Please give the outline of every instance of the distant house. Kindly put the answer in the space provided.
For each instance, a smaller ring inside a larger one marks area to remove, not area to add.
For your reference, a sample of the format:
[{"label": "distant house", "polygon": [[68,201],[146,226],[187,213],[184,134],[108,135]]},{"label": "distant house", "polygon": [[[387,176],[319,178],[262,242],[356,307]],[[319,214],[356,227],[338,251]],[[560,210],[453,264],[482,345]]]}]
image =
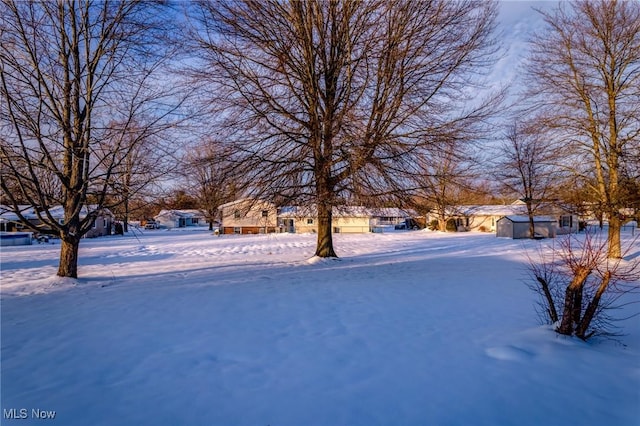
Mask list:
[{"label": "distant house", "polygon": [[218,206],[220,225],[220,232],[224,234],[247,234],[270,233],[277,232],[277,210],[275,205],[269,202],[265,201],[248,198],[238,200]]},{"label": "distant house", "polygon": [[373,208],[368,210],[371,212],[370,221],[371,230],[374,231],[379,227],[396,226],[405,226],[409,228],[411,223],[415,224],[414,220],[417,215],[415,211],[396,208],[388,207],[386,208]]},{"label": "distant house", "polygon": [[478,205],[462,206],[458,207],[458,213],[455,218],[458,228],[467,231],[475,231],[496,232],[497,221],[503,217],[508,216],[526,215],[526,208],[525,204],[515,203],[508,205]]},{"label": "distant house", "polygon": [[[519,200],[511,204],[507,205],[471,205],[453,206],[448,209],[446,216],[455,222],[456,228],[460,231],[472,231],[497,232],[497,221],[506,216],[527,216],[526,204]],[[549,218],[553,218],[556,224],[555,235],[565,234],[577,232],[579,221],[578,216],[555,204],[548,203],[538,207],[535,214]],[[432,215],[427,217],[428,222],[438,216]]]},{"label": "distant house", "polygon": [[[318,225],[317,208],[313,207],[290,206],[281,208],[278,215],[278,222],[280,227],[283,232],[296,233],[318,233]],[[365,207],[341,207],[339,208],[334,208],[332,214],[332,231],[335,233],[365,233],[370,231],[370,213]]]},{"label": "distant house", "polygon": [[[408,212],[395,208],[370,208],[359,206],[343,206],[332,209],[332,233],[367,233],[384,226],[404,225],[412,215]],[[278,217],[279,226],[282,232],[297,233],[318,233],[318,224],[317,211],[315,207],[308,207],[292,206],[290,207],[283,207],[279,210]]]},{"label": "distant house", "polygon": [[[0,205],[0,232],[19,232],[24,230],[25,226],[14,212],[14,211],[7,206],[3,205]],[[27,205],[19,206],[19,211],[24,215],[28,215],[30,213],[31,207]]]},{"label": "distant house", "polygon": [[[513,215],[503,217],[497,221],[497,226],[496,237],[519,239],[530,238],[530,222],[528,216],[517,216]],[[534,237],[545,238],[554,238],[556,235],[557,223],[555,218],[543,216],[534,216]]]},{"label": "distant house", "polygon": [[[112,231],[114,220],[114,216],[110,210],[106,208],[98,209],[96,205],[83,206],[79,217],[84,218],[91,212],[96,214],[92,227],[83,237],[89,238],[110,235]],[[0,231],[7,232],[14,232],[28,229],[27,225],[21,221],[15,213],[6,206],[0,206]],[[20,212],[31,225],[42,230],[49,230],[50,228],[39,219],[35,208],[30,206],[21,206]],[[48,210],[53,219],[60,223],[64,223],[64,211],[62,206],[54,206]]]},{"label": "distant house", "polygon": [[201,211],[193,209],[173,209],[169,210],[162,210],[153,218],[158,226],[170,229],[177,228],[181,228],[197,226],[203,226],[207,225],[206,219],[204,215]]}]

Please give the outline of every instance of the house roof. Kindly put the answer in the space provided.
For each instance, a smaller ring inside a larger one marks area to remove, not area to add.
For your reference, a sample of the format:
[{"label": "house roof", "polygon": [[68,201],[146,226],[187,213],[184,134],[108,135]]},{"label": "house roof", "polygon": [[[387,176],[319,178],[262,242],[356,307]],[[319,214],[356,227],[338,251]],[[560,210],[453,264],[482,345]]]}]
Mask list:
[{"label": "house roof", "polygon": [[163,209],[154,217],[159,218],[165,217],[170,218],[187,218],[202,217],[204,216],[201,211],[194,209],[171,209],[169,210]]},{"label": "house roof", "polygon": [[470,205],[455,207],[454,214],[455,212],[467,216],[498,216],[521,215],[526,213],[526,205],[522,204],[512,204],[510,205]]},{"label": "house roof", "polygon": [[[505,219],[510,221],[514,223],[529,223],[529,217],[521,215],[509,215],[499,219],[499,221]],[[533,216],[534,223],[552,223],[556,220],[547,216]]]},{"label": "house roof", "polygon": [[268,201],[251,198],[243,198],[234,201],[223,204],[219,206],[218,207],[219,210],[241,204],[247,204],[252,205],[250,204],[263,205],[269,205],[275,207],[272,203]]},{"label": "house roof", "polygon": [[375,208],[369,209],[373,216],[380,217],[393,217],[406,218],[418,216],[416,212],[412,210],[405,210],[400,208],[390,207],[386,207],[384,208]]},{"label": "house roof", "polygon": [[[14,221],[19,220],[13,209],[3,204],[0,208],[0,218],[6,221]],[[80,213],[80,217],[83,218],[87,216],[89,212],[100,210],[101,214],[104,215],[113,216],[112,212],[106,208],[98,209],[96,205],[84,205]],[[33,206],[24,205],[22,206],[18,206],[24,217],[29,220],[37,220],[38,218],[36,210]],[[53,218],[60,219],[64,218],[64,210],[62,206],[58,205],[49,208],[49,212]]]},{"label": "house roof", "polygon": [[[340,206],[332,209],[332,214],[335,217],[401,217],[406,218],[412,216],[411,212],[406,211],[398,208],[369,208],[362,206]],[[316,206],[286,206],[279,209],[279,216],[284,217],[313,217],[317,216],[317,210]]]},{"label": "house roof", "polygon": [[[508,205],[467,205],[451,206],[446,209],[446,214],[452,216],[492,216],[496,217],[505,216],[518,216],[527,215],[526,204],[520,200],[518,200],[513,203]],[[537,206],[537,211],[546,214],[556,214],[555,212],[568,212],[566,209],[559,205],[551,203],[544,203]]]}]

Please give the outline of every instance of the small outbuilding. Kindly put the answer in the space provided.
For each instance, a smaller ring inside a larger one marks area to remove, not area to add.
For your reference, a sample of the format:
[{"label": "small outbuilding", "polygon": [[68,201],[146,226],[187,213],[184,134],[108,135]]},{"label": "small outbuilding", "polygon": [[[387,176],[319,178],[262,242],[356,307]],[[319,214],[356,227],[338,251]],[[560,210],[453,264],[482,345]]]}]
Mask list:
[{"label": "small outbuilding", "polygon": [[[530,238],[529,223],[529,217],[522,215],[511,215],[500,218],[496,223],[496,237],[519,239]],[[556,235],[556,219],[545,216],[534,216],[534,237],[539,238],[554,238]]]}]

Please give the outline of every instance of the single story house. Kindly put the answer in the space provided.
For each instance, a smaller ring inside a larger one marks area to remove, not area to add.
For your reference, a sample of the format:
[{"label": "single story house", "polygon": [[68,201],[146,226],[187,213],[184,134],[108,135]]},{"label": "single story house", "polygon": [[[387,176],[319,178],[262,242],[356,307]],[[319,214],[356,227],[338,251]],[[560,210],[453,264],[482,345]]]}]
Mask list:
[{"label": "single story house", "polygon": [[526,215],[526,205],[517,203],[507,205],[477,205],[461,206],[457,207],[458,214],[454,216],[459,229],[466,231],[473,231],[496,232],[497,221],[503,217],[508,216]]},{"label": "single story house", "polygon": [[[527,216],[526,204],[518,199],[514,203],[506,205],[470,205],[452,206],[447,211],[446,217],[455,221],[456,226],[459,231],[470,231],[493,232],[497,232],[497,221],[506,216]],[[579,220],[577,215],[562,208],[562,207],[550,203],[539,207],[535,215],[543,215],[549,218],[553,218],[556,223],[555,235],[573,233],[578,231]],[[432,214],[427,216],[427,223],[436,218],[436,215]]]},{"label": "single story house", "polygon": [[415,211],[401,209],[399,208],[387,207],[385,208],[375,208],[369,209],[371,214],[370,219],[370,224],[371,230],[375,232],[376,229],[391,226],[404,226],[409,228],[411,224],[415,227],[415,219],[417,215]]},{"label": "single story house", "polygon": [[[8,206],[0,205],[0,232],[19,232],[24,230],[25,226],[20,220],[15,212]],[[30,214],[31,206],[23,205],[18,207],[20,212],[24,215]]]},{"label": "single story house", "polygon": [[[367,233],[386,226],[404,225],[412,216],[411,212],[396,208],[369,208],[361,206],[343,206],[332,209],[332,227],[334,233]],[[290,206],[280,208],[278,214],[278,224],[281,232],[296,233],[317,233],[318,227],[317,208],[313,207]]]},{"label": "single story house", "polygon": [[204,215],[201,211],[193,209],[183,209],[181,210],[177,209],[165,210],[163,209],[153,218],[158,226],[170,229],[177,228],[182,228],[196,226],[203,226],[207,225],[206,219]]},{"label": "single story house", "polygon": [[[317,208],[313,207],[290,206],[281,208],[278,214],[278,221],[281,232],[296,233],[317,233],[318,227]],[[365,233],[370,231],[370,213],[367,208],[355,206],[347,207],[334,208],[332,212],[332,229],[334,233]]]},{"label": "single story house", "polygon": [[270,233],[277,232],[278,227],[277,210],[276,206],[272,203],[260,200],[248,198],[245,198],[224,204],[218,207],[220,230],[221,234],[247,234]]},{"label": "single story house", "polygon": [[[519,239],[530,238],[530,225],[529,216],[523,215],[511,215],[500,218],[497,223],[496,237]],[[534,237],[547,238],[555,238],[556,234],[557,224],[556,219],[552,217],[542,216],[534,216]]]},{"label": "single story house", "polygon": [[[111,234],[114,222],[114,215],[108,208],[102,208],[98,212],[91,229],[83,237],[90,238],[102,236]],[[8,206],[0,206],[0,231],[7,232],[13,232],[31,229],[26,226]],[[21,214],[31,225],[39,229],[48,229],[50,228],[39,219],[35,208],[31,206],[19,206]],[[54,206],[49,209],[50,216],[60,223],[64,223],[64,211],[62,206]],[[80,211],[80,217],[85,218],[89,212],[96,212],[97,206],[93,205],[85,206]]]}]

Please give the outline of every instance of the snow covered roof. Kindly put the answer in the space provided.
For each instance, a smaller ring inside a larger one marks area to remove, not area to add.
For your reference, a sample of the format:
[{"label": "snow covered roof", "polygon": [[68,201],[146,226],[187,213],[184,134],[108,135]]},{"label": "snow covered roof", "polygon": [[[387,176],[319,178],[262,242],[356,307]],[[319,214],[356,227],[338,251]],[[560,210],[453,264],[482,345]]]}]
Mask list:
[{"label": "snow covered roof", "polygon": [[[4,205],[0,205],[0,221],[15,221],[19,220],[13,209],[8,206]],[[28,205],[19,205],[18,208],[23,214],[27,214],[29,209],[32,207]]]},{"label": "snow covered roof", "polygon": [[414,217],[418,214],[412,210],[405,210],[400,208],[392,207],[385,207],[383,208],[375,208],[369,209],[374,216],[379,217],[398,217],[403,218]]},{"label": "snow covered roof", "polygon": [[[529,217],[522,215],[509,215],[499,220],[507,219],[515,223],[529,223]],[[555,222],[555,219],[547,216],[534,216],[533,220],[536,223]]]},{"label": "snow covered roof", "polygon": [[[98,209],[97,205],[84,205],[80,213],[80,217],[83,218],[87,216],[89,212],[93,212],[100,210],[102,215],[113,216],[112,212],[106,208]],[[19,219],[11,207],[4,205],[0,206],[0,218],[6,221],[15,221]],[[18,206],[24,217],[29,220],[37,220],[38,218],[36,210],[33,206],[23,205],[25,206]],[[62,206],[58,205],[48,208],[49,212],[53,218],[60,219],[64,218],[64,210]]]},{"label": "snow covered roof", "polygon": [[498,216],[521,215],[526,213],[526,205],[520,204],[513,204],[509,205],[470,205],[454,207],[454,212],[467,216]]},{"label": "snow covered roof", "polygon": [[[410,212],[397,208],[370,208],[362,206],[340,206],[333,208],[332,213],[333,217],[399,217],[406,218],[416,214],[414,212]],[[286,206],[279,209],[279,215],[283,217],[313,217],[317,216],[317,210],[315,206]]]},{"label": "snow covered roof", "polygon": [[248,204],[269,205],[274,206],[271,202],[263,200],[256,199],[250,198],[243,198],[234,201],[223,204],[218,207],[219,210],[237,205],[244,204]]},{"label": "snow covered roof", "polygon": [[159,218],[165,217],[174,218],[185,218],[204,217],[201,211],[194,209],[174,209],[166,210],[168,209],[163,209],[154,217]]}]

